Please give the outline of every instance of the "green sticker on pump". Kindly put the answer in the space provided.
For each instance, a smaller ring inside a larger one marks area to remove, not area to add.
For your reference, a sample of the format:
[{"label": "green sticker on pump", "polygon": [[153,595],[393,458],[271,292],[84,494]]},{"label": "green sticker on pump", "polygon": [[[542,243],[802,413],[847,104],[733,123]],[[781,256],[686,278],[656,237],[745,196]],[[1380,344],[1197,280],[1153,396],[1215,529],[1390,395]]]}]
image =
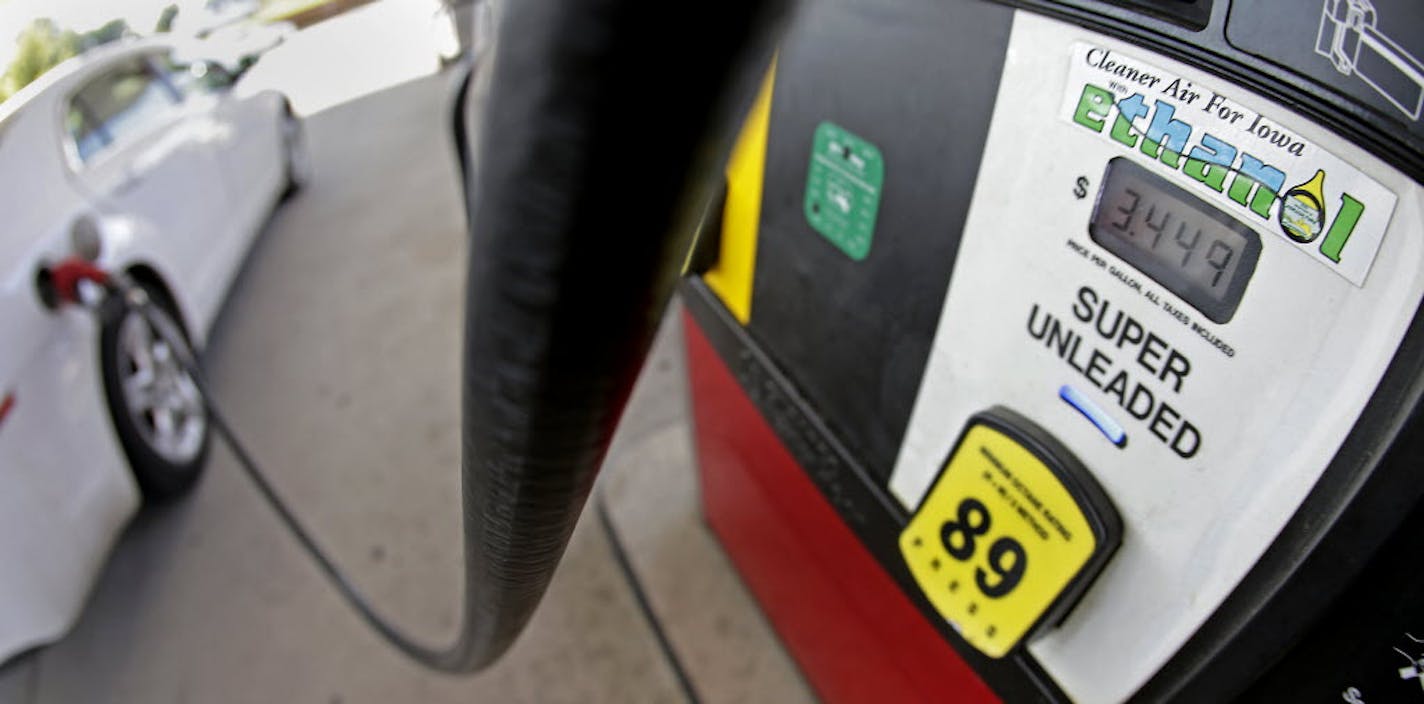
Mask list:
[{"label": "green sticker on pump", "polygon": [[884,174],[884,162],[878,147],[843,128],[824,120],[816,129],[804,202],[805,217],[811,226],[854,260],[861,261],[869,254],[878,211]]}]

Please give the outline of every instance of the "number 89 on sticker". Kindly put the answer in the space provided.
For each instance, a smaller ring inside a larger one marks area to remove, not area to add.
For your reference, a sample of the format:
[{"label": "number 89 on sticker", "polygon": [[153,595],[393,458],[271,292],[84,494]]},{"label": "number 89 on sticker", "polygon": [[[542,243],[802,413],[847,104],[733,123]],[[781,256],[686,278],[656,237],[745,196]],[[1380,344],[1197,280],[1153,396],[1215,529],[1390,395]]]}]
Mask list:
[{"label": "number 89 on sticker", "polygon": [[1035,630],[1050,612],[1060,613],[1078,596],[1118,543],[1121,522],[1106,495],[1077,460],[1041,429],[1006,409],[996,409],[974,417],[899,539],[901,551],[912,576],[934,608],[970,644],[991,657],[1003,657]]},{"label": "number 89 on sticker", "polygon": [[[1004,536],[996,539],[989,547],[987,553],[988,571],[983,567],[975,567],[975,583],[982,594],[989,598],[999,598],[1011,592],[1023,578],[1026,568],[1027,558],[1023,546],[1012,537]],[[959,505],[956,520],[946,521],[941,528],[941,542],[950,556],[957,560],[966,561],[974,557],[976,550],[976,538],[984,536],[991,526],[990,514],[984,504],[974,498],[966,498]],[[989,577],[990,570],[997,576]]]}]

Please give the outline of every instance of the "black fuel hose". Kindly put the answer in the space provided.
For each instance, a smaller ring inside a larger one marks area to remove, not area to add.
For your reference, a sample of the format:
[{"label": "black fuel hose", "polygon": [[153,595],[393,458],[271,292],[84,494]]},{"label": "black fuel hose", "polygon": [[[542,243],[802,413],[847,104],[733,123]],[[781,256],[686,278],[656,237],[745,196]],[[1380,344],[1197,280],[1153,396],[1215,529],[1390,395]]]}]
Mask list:
[{"label": "black fuel hose", "polygon": [[470,245],[467,285],[464,374],[464,491],[468,580],[462,641],[441,666],[451,669],[481,668],[503,653],[526,623],[546,589],[576,523],[676,282],[705,203],[714,190],[730,140],[730,118],[746,105],[771,56],[771,36],[784,4],[773,0],[726,0],[686,3],[663,0],[510,0],[496,41],[477,152],[466,160]]},{"label": "black fuel hose", "polygon": [[[142,289],[119,283],[102,308],[110,316],[126,307],[139,310],[175,350],[202,393],[212,423],[263,497],[346,601],[387,641],[422,665],[449,672],[479,671],[499,658],[522,630],[545,591],[579,517],[678,276],[701,212],[719,178],[732,118],[749,102],[756,79],[769,62],[772,36],[788,0],[740,0],[686,4],[654,0],[510,0],[498,31],[488,91],[477,100],[466,84],[457,106],[456,129],[471,234],[464,328],[462,500],[465,556],[463,614],[456,642],[442,649],[417,642],[384,619],[301,525],[221,413],[175,326],[153,311]],[[464,128],[483,107],[478,150],[472,150]]]}]

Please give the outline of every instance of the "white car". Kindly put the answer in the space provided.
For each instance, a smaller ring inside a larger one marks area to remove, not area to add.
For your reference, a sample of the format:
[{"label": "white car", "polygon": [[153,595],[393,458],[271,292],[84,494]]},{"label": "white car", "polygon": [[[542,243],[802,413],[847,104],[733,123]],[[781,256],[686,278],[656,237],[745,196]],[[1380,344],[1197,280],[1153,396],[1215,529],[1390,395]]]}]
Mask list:
[{"label": "white car", "polygon": [[96,264],[137,281],[186,331],[194,348],[200,348],[249,247],[279,199],[299,185],[304,174],[302,127],[281,94],[265,90],[247,95],[217,63],[187,60],[169,44],[143,41],[99,48],[53,69],[0,106],[0,338],[0,565],[0,660],[63,635],[74,621],[115,537],[142,502],[172,498],[192,486],[203,465],[209,441],[208,420],[191,379],[177,367],[173,353],[139,316],[111,309],[105,321],[78,307],[55,308],[43,300],[45,266],[98,245]]}]

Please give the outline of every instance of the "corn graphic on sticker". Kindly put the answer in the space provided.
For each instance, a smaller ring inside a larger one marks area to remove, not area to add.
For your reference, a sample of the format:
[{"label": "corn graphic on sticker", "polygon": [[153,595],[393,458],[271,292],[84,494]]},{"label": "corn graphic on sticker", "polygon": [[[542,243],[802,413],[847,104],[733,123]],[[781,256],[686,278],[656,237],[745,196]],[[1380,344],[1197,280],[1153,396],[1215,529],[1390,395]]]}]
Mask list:
[{"label": "corn graphic on sticker", "polygon": [[1318,169],[1311,179],[1288,190],[1282,200],[1278,218],[1283,232],[1291,239],[1297,242],[1306,243],[1315,240],[1324,229],[1326,220],[1324,188],[1325,171]]}]

